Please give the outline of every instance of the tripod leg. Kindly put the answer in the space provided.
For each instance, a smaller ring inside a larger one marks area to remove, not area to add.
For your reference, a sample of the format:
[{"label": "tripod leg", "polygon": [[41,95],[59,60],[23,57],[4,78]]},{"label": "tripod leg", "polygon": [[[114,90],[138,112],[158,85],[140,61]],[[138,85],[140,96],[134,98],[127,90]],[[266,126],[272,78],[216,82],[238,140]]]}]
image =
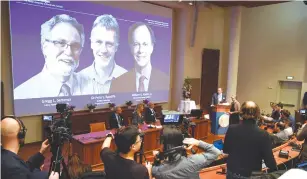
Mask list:
[{"label": "tripod leg", "polygon": [[65,174],[64,177],[65,175],[65,179],[70,179],[69,172],[68,174],[68,169],[65,163],[64,159],[62,159],[61,163],[62,161],[63,170],[62,171],[62,175]]},{"label": "tripod leg", "polygon": [[49,169],[48,175],[49,177],[53,168],[54,156],[52,156],[51,159]]}]

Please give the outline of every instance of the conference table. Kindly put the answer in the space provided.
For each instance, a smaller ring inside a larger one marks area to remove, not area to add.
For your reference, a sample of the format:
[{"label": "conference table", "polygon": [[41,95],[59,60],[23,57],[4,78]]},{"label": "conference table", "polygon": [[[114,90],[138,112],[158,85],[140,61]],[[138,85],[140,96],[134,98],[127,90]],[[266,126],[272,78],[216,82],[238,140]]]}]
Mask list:
[{"label": "conference table", "polygon": [[[302,142],[297,141],[297,139],[293,139],[291,140],[290,140],[284,144],[273,149],[273,154],[275,158],[277,165],[282,165],[291,160],[297,157],[298,157],[299,153],[298,151],[293,151],[291,146],[289,146],[290,141],[291,142],[294,142],[300,144],[304,143]],[[227,175],[217,174],[217,172],[222,172],[223,168],[226,168],[226,164],[220,164],[222,165],[212,166],[214,167],[204,168],[204,169],[200,171],[200,178],[207,179],[225,179]],[[279,152],[280,150],[287,151],[289,152],[289,156],[290,156],[288,159],[279,157]]]},{"label": "conference table", "polygon": [[[107,134],[111,132],[114,134],[116,130],[112,129],[113,130],[107,130],[98,132],[94,132],[83,134],[73,136],[72,145],[72,152],[77,153],[82,161],[86,164],[90,164],[93,169],[102,167],[103,165],[100,156],[101,147],[105,139]],[[159,150],[161,146],[160,141],[160,134],[163,127],[158,119],[154,128],[150,128],[149,126],[145,124],[138,127],[144,134],[144,151],[145,155],[149,153],[151,154],[153,150]],[[191,118],[190,120],[196,124],[194,132],[194,137],[197,139],[203,139],[207,138],[209,129],[210,121],[206,119],[199,119]],[[117,150],[113,139],[110,147],[113,151]],[[190,127],[189,129],[190,133],[192,130]]]}]

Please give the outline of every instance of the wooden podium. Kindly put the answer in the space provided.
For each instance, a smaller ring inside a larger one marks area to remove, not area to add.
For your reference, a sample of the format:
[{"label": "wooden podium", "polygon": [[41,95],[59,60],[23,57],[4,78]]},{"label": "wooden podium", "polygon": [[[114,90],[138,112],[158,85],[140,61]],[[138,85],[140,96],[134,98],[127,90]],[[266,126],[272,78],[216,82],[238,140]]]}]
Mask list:
[{"label": "wooden podium", "polygon": [[230,107],[232,107],[228,104],[219,104],[212,107],[210,119],[211,119],[211,133],[215,135],[224,135],[226,132],[228,128],[229,124],[229,116],[230,115],[226,114],[230,112]]}]

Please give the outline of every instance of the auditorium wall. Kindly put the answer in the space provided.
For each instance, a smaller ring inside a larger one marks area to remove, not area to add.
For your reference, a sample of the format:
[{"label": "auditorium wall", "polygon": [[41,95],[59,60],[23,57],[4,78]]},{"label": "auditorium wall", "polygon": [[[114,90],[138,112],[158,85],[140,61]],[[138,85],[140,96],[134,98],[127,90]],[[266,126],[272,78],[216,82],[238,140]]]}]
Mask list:
[{"label": "auditorium wall", "polygon": [[[219,84],[226,89],[227,71],[227,50],[224,50],[228,43],[227,38],[228,30],[227,23],[224,21],[225,17],[227,21],[227,9],[226,12],[223,8],[213,7],[212,9],[201,7],[199,13],[194,47],[190,47],[190,40],[192,23],[193,9],[194,8],[188,7],[180,8],[175,8],[173,15],[173,42],[171,68],[171,79],[169,104],[163,105],[164,109],[177,109],[182,93],[181,89],[184,78],[188,76],[192,78],[201,78],[201,54],[203,48],[221,49]],[[4,100],[5,114],[13,114],[13,104],[12,83],[11,68],[10,41],[8,8],[7,4],[1,2],[1,78],[4,83]],[[26,138],[26,143],[41,141],[42,127],[41,116],[20,117],[28,130]]]},{"label": "auditorium wall", "polygon": [[294,81],[298,81],[303,83],[303,87],[302,91],[307,91],[307,34],[307,6],[300,2],[290,2],[273,5],[254,8],[244,8],[242,15],[241,34],[238,79],[237,92],[240,101],[251,100],[255,100],[263,110],[270,111],[269,102],[273,101],[277,101],[278,83],[279,80],[286,81],[286,76],[294,76]]}]

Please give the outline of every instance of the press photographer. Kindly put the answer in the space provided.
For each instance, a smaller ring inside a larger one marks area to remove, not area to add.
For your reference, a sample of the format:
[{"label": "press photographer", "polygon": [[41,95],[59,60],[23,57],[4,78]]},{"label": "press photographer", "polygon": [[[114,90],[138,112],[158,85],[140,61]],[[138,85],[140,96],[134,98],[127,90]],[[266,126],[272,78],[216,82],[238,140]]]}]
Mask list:
[{"label": "press photographer", "polygon": [[108,179],[147,179],[151,178],[151,164],[147,163],[146,167],[134,161],[134,157],[135,153],[139,151],[141,147],[142,140],[140,136],[140,133],[137,127],[133,126],[129,126],[127,127],[123,127],[117,130],[114,137],[115,143],[117,148],[117,152],[113,152],[110,148],[112,139],[113,139],[113,134],[108,134],[101,148],[100,156],[104,164],[105,168],[106,175]]},{"label": "press photographer", "polygon": [[48,176],[47,172],[41,172],[40,169],[42,162],[43,164],[45,159],[44,155],[48,148],[49,148],[49,144],[47,140],[43,142],[39,151],[35,155],[31,156],[27,162],[25,162],[17,155],[21,146],[23,146],[26,135],[27,130],[21,120],[14,116],[5,116],[1,118],[1,145],[2,143],[1,150],[1,178],[6,179],[26,179],[30,178],[34,175],[39,175],[43,178],[47,178]]},{"label": "press photographer", "polygon": [[[185,178],[194,179],[199,179],[199,171],[217,159],[221,152],[211,144],[208,144],[202,141],[191,138],[185,138],[181,130],[174,126],[164,126],[163,133],[161,140],[163,144],[163,151],[159,152],[155,151],[154,150],[155,160],[154,164],[152,168],[152,175],[157,179],[174,179],[172,178],[181,179],[187,179]],[[194,145],[204,150],[205,152],[198,154],[187,156],[187,151],[189,151]],[[189,145],[187,147],[183,145]]]}]

